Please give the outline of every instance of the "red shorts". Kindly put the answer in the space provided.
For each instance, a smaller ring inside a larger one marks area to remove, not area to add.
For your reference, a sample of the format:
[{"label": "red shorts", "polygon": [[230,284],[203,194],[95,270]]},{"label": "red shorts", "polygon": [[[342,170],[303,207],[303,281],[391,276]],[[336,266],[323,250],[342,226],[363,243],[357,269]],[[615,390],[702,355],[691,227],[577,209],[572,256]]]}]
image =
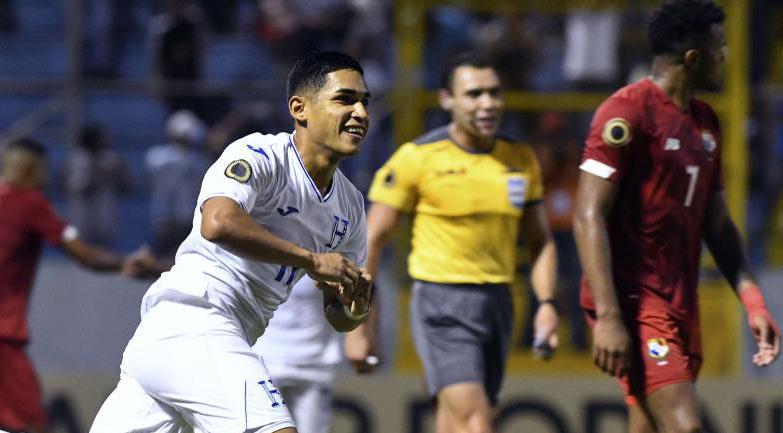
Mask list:
[{"label": "red shorts", "polygon": [[34,370],[25,350],[26,345],[22,343],[0,341],[0,429],[14,431],[26,431],[32,428],[41,430],[45,427],[47,417],[42,405],[42,393]]},{"label": "red shorts", "polygon": [[[692,324],[675,319],[665,312],[659,311],[640,311],[632,321],[626,321],[632,341],[632,364],[628,374],[620,379],[620,383],[629,405],[636,404],[655,391],[668,385],[685,382],[694,382],[697,378],[702,362],[700,333],[696,321]],[[591,310],[584,310],[588,324],[592,327],[595,322],[595,313]]]}]

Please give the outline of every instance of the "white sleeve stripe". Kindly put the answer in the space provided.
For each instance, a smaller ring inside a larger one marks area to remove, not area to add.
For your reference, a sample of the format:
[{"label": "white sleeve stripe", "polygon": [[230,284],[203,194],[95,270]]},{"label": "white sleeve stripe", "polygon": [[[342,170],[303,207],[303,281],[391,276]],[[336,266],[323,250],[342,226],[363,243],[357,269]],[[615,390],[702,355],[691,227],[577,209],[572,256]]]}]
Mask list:
[{"label": "white sleeve stripe", "polygon": [[608,179],[613,173],[617,171],[616,169],[606,164],[593,159],[588,159],[582,163],[579,168],[582,170],[605,179]]}]

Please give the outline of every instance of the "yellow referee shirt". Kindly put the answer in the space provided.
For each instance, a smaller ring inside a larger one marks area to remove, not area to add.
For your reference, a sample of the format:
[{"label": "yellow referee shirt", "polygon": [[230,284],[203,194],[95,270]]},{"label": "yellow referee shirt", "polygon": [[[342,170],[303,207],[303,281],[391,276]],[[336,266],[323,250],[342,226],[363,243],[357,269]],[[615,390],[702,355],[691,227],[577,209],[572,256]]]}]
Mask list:
[{"label": "yellow referee shirt", "polygon": [[409,273],[413,278],[438,283],[464,283],[468,284],[509,283],[513,281],[516,258],[518,227],[525,205],[542,199],[543,189],[539,164],[530,146],[498,138],[492,151],[488,153],[471,153],[459,147],[449,136],[447,127],[442,127],[401,146],[375,175],[369,194],[370,201],[385,204],[402,211],[414,213],[412,233],[412,249],[409,259]]}]

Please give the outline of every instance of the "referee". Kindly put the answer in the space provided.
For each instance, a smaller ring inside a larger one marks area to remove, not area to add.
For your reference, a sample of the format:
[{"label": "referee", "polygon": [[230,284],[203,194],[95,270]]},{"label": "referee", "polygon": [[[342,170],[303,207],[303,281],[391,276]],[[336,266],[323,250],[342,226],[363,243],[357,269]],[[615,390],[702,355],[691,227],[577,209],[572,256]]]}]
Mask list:
[{"label": "referee", "polygon": [[454,432],[488,433],[492,431],[492,414],[503,379],[513,321],[512,300],[509,289],[514,279],[518,236],[522,238],[531,258],[533,287],[541,305],[535,316],[536,340],[539,350],[556,348],[558,316],[554,303],[556,280],[556,252],[542,202],[543,190],[540,167],[531,148],[499,134],[504,105],[498,73],[490,62],[479,55],[467,53],[453,59],[444,72],[439,98],[441,107],[451,114],[451,122],[401,146],[376,174],[369,195],[372,205],[368,215],[368,271],[375,276],[382,249],[389,241],[403,213],[412,216],[412,249],[408,261],[408,271],[413,280],[411,311],[412,330],[417,350],[425,369],[427,390],[436,402],[436,429],[437,433]]}]

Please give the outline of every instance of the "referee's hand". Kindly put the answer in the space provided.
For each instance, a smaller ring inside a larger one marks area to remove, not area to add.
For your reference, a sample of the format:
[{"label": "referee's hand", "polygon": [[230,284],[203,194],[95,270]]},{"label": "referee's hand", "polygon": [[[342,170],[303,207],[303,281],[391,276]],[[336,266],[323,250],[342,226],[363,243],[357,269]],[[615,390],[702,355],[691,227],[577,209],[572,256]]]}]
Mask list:
[{"label": "referee's hand", "polygon": [[376,336],[374,326],[370,323],[365,322],[356,329],[346,334],[344,342],[344,352],[347,360],[358,374],[363,374],[372,373],[381,361],[377,355]]},{"label": "referee's hand", "polygon": [[550,360],[558,346],[558,338],[557,331],[559,319],[558,314],[553,304],[548,302],[546,303],[541,303],[538,308],[534,319],[534,340],[533,345],[534,355],[538,358],[544,360]]}]

